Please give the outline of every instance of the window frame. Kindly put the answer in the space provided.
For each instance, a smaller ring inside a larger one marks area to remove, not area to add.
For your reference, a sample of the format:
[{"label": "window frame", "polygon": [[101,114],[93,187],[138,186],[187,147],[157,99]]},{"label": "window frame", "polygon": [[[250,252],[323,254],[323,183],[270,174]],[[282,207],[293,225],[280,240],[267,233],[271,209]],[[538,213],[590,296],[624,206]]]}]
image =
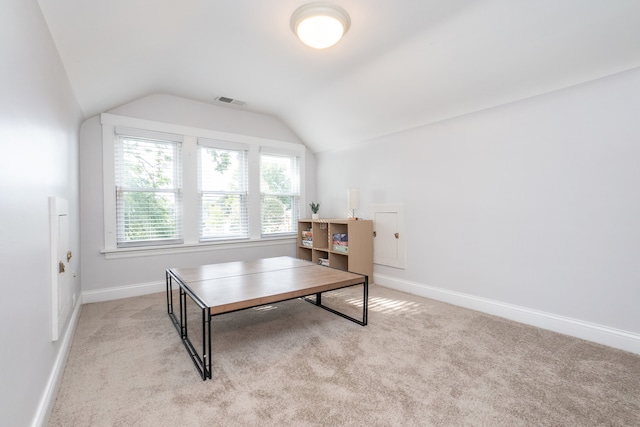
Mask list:
[{"label": "window frame", "polygon": [[[260,154],[261,150],[295,153],[299,158],[300,202],[300,216],[304,215],[305,197],[305,161],[306,147],[302,144],[244,135],[117,115],[104,112],[101,116],[102,134],[104,220],[104,248],[101,252],[109,259],[133,256],[190,252],[206,250],[235,248],[273,244],[279,240],[288,243],[296,238],[295,233],[261,236],[260,177]],[[115,136],[117,127],[124,127],[151,133],[158,132],[176,135],[182,138],[182,208],[183,242],[171,245],[141,245],[122,247],[117,247],[116,236],[115,153]],[[249,218],[249,238],[214,240],[200,240],[200,212],[198,182],[198,139],[219,141],[233,145],[246,146],[248,150],[249,186],[248,206]]]}]

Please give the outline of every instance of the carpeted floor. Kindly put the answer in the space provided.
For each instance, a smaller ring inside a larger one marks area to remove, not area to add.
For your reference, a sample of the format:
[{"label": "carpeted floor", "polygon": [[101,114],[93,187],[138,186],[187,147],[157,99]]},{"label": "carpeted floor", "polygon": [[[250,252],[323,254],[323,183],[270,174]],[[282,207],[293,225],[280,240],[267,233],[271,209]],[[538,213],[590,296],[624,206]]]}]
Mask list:
[{"label": "carpeted floor", "polygon": [[[50,426],[255,426],[640,426],[640,356],[374,285],[370,289],[369,326],[363,327],[300,300],[215,317],[213,321],[213,379],[202,382],[166,312],[166,299],[163,293],[83,306],[64,376],[50,421]],[[332,297],[324,296],[322,301],[358,315],[360,289],[337,291]]]}]

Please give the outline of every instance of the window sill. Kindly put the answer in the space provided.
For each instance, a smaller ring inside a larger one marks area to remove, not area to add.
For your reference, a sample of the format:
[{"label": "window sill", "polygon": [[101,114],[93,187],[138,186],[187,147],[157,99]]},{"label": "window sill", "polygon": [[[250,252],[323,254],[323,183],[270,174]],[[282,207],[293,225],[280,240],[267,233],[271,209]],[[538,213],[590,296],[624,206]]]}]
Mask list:
[{"label": "window sill", "polygon": [[189,244],[170,245],[156,246],[134,247],[100,250],[107,260],[165,255],[191,253],[196,252],[226,250],[233,249],[270,246],[295,244],[296,235],[284,237],[274,238],[265,238],[258,240],[228,241],[218,242],[208,242]]}]

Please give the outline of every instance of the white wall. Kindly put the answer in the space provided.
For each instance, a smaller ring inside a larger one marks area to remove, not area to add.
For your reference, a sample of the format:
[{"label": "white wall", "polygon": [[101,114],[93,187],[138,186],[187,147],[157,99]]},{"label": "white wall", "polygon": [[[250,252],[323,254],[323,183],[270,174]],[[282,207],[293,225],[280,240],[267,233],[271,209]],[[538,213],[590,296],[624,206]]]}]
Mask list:
[{"label": "white wall", "polygon": [[[165,272],[167,268],[285,255],[295,256],[295,240],[266,246],[214,247],[196,252],[112,259],[107,259],[101,252],[104,248],[103,219],[102,152],[102,130],[99,117],[93,117],[83,123],[80,130],[81,226],[81,253],[83,276],[82,288],[84,302],[90,302],[160,291],[164,289]],[[223,132],[288,142],[300,143],[296,136],[276,118],[231,107],[213,105],[167,95],[152,95],[109,111],[114,114]],[[315,157],[307,151],[306,178],[307,194],[312,198],[315,194]]]},{"label": "white wall", "polygon": [[344,216],[347,187],[360,187],[362,214],[371,204],[404,204],[406,217],[406,270],[375,265],[375,279],[404,289],[436,296],[452,296],[453,301],[491,302],[477,308],[505,305],[532,314],[548,314],[557,322],[577,320],[581,327],[605,328],[610,333],[632,334],[631,351],[640,352],[640,220],[640,68],[573,87],[367,142],[354,148],[317,154],[318,199],[329,216]]},{"label": "white wall", "polygon": [[[0,81],[0,142],[2,149],[0,161],[0,262],[2,273],[2,306],[0,313],[0,426],[25,426],[46,420],[47,400],[55,391],[55,377],[66,354],[64,342],[70,336],[69,321],[58,342],[51,342],[51,286],[49,248],[49,223],[48,196],[57,196],[69,200],[71,250],[77,255],[79,251],[78,166],[78,130],[82,117],[62,65],[36,1],[6,0],[0,3],[0,57],[2,61]],[[78,255],[70,263],[77,276],[72,282],[73,292],[80,295]]]}]

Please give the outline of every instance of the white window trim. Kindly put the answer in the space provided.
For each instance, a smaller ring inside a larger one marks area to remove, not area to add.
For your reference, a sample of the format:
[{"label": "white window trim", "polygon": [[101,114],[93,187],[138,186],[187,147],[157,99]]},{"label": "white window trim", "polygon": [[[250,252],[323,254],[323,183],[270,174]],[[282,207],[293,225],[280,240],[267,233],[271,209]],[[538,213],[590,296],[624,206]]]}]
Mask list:
[{"label": "white window trim", "polygon": [[[147,256],[163,254],[189,252],[261,245],[265,243],[274,243],[295,241],[296,236],[286,237],[262,237],[260,227],[260,173],[250,173],[249,185],[250,197],[248,207],[254,214],[249,217],[249,239],[215,242],[199,242],[198,210],[197,157],[198,139],[207,139],[242,144],[249,147],[249,171],[259,171],[260,163],[260,150],[293,153],[300,156],[300,170],[301,206],[304,206],[305,172],[305,146],[301,144],[180,125],[111,114],[104,112],[101,116],[103,147],[103,186],[104,208],[104,248],[101,252],[109,259],[134,256]],[[114,142],[117,127],[124,127],[153,132],[161,132],[182,136],[183,182],[183,221],[184,243],[179,245],[150,246],[118,248],[116,240],[116,198],[114,189],[115,185],[115,169]],[[192,165],[188,159],[193,159]]]}]

